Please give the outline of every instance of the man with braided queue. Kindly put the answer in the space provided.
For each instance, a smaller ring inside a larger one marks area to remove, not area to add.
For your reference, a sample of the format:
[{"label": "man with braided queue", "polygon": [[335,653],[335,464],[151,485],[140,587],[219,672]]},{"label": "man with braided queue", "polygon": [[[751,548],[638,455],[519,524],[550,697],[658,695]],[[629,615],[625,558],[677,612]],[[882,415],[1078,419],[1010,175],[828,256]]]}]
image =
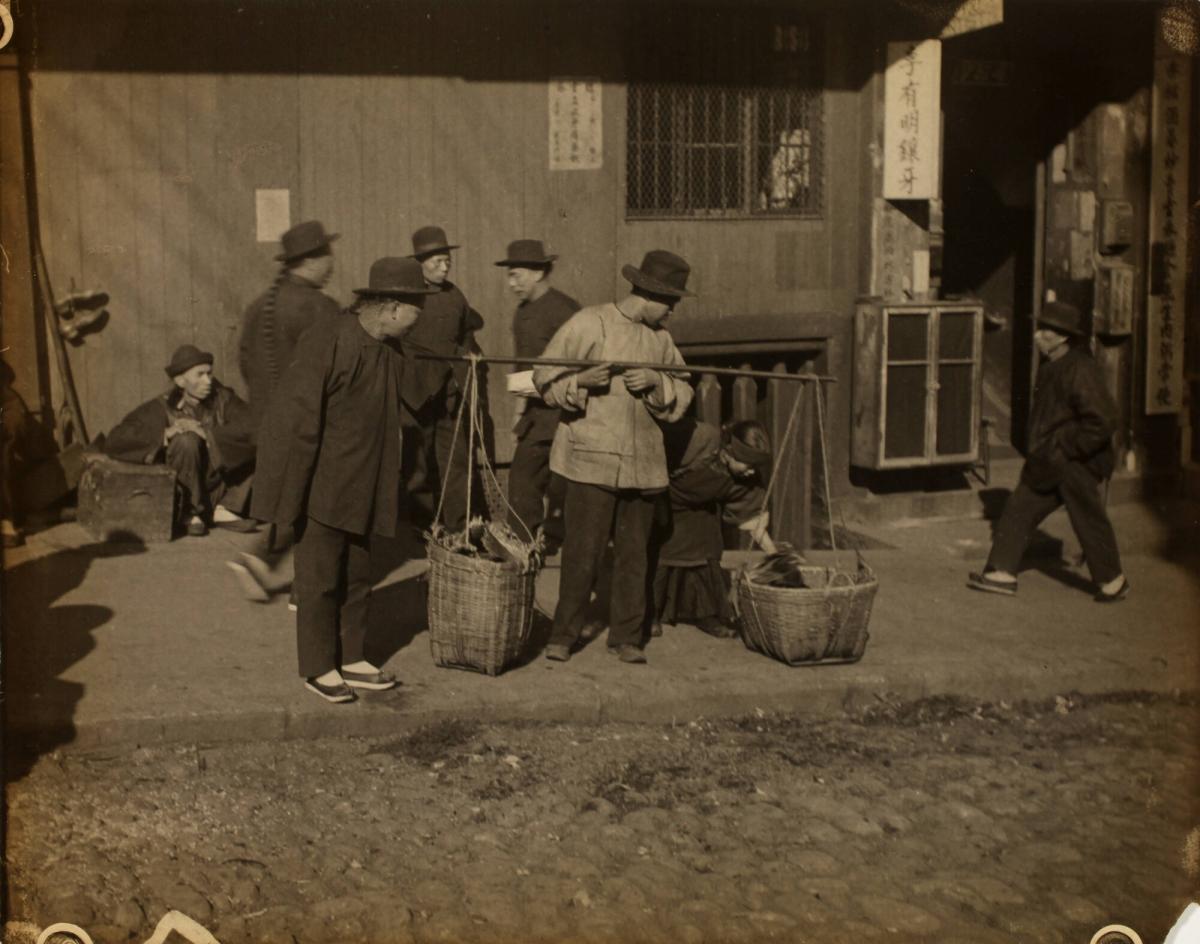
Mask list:
[{"label": "man with braided queue", "polygon": [[[339,234],[326,232],[321,221],[312,220],[297,224],[281,236],[281,251],[275,258],[282,264],[271,286],[250,305],[244,316],[239,348],[239,365],[248,390],[248,401],[257,430],[302,334],[315,324],[336,319],[340,314],[339,304],[321,290],[333,274],[334,261],[331,246]],[[269,600],[272,593],[285,589],[291,581],[280,570],[280,561],[294,542],[291,534],[271,526],[249,551],[240,553],[238,560],[227,562],[247,598],[261,603]]]}]

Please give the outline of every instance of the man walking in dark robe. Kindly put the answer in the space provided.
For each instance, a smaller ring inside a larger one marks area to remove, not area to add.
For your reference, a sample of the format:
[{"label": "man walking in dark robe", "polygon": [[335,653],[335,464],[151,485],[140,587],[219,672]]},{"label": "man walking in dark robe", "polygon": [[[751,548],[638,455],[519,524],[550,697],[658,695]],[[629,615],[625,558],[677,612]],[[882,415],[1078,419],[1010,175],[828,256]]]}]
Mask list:
[{"label": "man walking in dark robe", "polygon": [[370,593],[369,552],[372,535],[394,536],[398,527],[401,475],[401,393],[406,360],[394,343],[411,329],[429,292],[417,263],[411,259],[383,258],[372,264],[367,288],[355,290],[359,298],[343,317],[315,326],[303,336],[262,427],[258,471],[252,511],[259,519],[297,528],[296,581],[300,599],[297,622],[299,672],[309,690],[331,702],[354,701],[354,689],[385,690],[395,685],[395,679],[365,659],[365,644]]},{"label": "man walking in dark robe", "polygon": [[[521,371],[510,376],[510,389],[518,395],[518,418],[513,428],[517,441],[510,467],[508,490],[511,528],[521,537],[532,537],[542,527],[549,543],[555,547],[562,542],[562,507],[566,481],[550,471],[549,456],[561,412],[541,399],[532,383],[532,373]],[[576,301],[552,286],[549,280],[556,254],[546,254],[541,240],[523,239],[509,243],[506,257],[494,264],[507,268],[508,287],[519,300],[512,326],[516,357],[539,358],[554,334],[580,307]]]},{"label": "man walking in dark robe", "polygon": [[[333,275],[334,261],[331,245],[340,234],[326,232],[321,221],[312,220],[297,224],[281,236],[281,251],[275,258],[282,264],[270,288],[251,303],[244,316],[239,348],[241,373],[247,385],[249,403],[256,430],[292,357],[300,336],[317,322],[336,318],[342,312],[338,304],[321,290]],[[292,532],[271,526],[253,546],[229,563],[246,597],[257,602],[268,602],[272,593],[286,589],[291,580],[280,563],[295,541]]]},{"label": "man walking in dark robe", "polygon": [[234,392],[213,377],[213,355],[187,343],[176,350],[165,370],[173,382],[170,391],[139,406],[122,420],[105,439],[104,453],[122,461],[146,464],[164,463],[175,470],[181,522],[190,536],[205,536],[210,522],[242,529],[246,523],[239,517],[246,505],[255,453],[253,427],[248,406]]},{"label": "man walking in dark robe", "polygon": [[408,488],[419,495],[431,515],[445,482],[442,510],[443,524],[454,532],[464,529],[468,513],[466,495],[468,445],[465,418],[457,439],[454,435],[455,419],[465,388],[466,364],[456,366],[450,361],[414,359],[415,354],[461,355],[474,350],[474,334],[483,321],[470,306],[462,291],[447,278],[452,264],[450,251],[460,246],[449,243],[445,231],[439,226],[424,226],[412,235],[413,258],[418,262],[430,293],[416,324],[403,341],[408,361],[403,398],[412,418],[406,422],[406,467],[412,470]]}]

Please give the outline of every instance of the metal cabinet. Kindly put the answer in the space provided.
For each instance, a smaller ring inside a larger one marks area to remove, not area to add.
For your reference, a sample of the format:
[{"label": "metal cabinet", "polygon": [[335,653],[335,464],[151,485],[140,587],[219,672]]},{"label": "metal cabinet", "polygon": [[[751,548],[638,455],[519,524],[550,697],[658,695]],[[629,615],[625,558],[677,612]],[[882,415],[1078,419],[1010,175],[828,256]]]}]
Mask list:
[{"label": "metal cabinet", "polygon": [[982,305],[974,301],[885,303],[875,299],[860,302],[856,310],[852,440],[851,457],[853,465],[876,470],[974,463],[979,456],[982,382]]}]

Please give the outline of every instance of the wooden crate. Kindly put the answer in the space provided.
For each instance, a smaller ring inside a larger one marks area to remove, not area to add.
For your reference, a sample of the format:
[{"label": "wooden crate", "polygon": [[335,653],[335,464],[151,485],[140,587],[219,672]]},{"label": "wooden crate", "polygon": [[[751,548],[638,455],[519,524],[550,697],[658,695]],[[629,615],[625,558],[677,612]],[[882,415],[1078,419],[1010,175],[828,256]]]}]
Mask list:
[{"label": "wooden crate", "polygon": [[126,540],[155,544],[172,540],[175,494],[175,472],[165,465],[142,465],[123,462],[98,454],[88,456],[79,487],[78,522],[99,540]]}]

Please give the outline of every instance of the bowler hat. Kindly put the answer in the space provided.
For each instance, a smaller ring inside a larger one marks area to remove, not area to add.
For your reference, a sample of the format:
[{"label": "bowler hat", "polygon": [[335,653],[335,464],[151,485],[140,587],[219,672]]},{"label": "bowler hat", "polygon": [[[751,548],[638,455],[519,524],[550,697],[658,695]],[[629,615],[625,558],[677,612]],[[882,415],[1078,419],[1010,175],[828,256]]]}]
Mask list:
[{"label": "bowler hat", "polygon": [[326,233],[320,221],[312,220],[300,223],[287,230],[280,239],[282,252],[274,257],[280,261],[291,261],[326,248],[333,241],[340,237],[338,233]]},{"label": "bowler hat", "polygon": [[420,264],[410,257],[383,257],[373,263],[369,272],[368,287],[354,290],[356,294],[364,296],[399,297],[430,294],[439,290],[426,284]]},{"label": "bowler hat", "polygon": [[412,258],[421,259],[427,256],[458,248],[457,244],[449,244],[445,231],[441,227],[432,225],[420,228],[412,234],[412,241],[413,249]]},{"label": "bowler hat", "polygon": [[198,365],[203,364],[213,365],[214,360],[213,353],[202,351],[192,344],[185,344],[176,349],[169,363],[165,368],[166,373],[172,379]]},{"label": "bowler hat", "polygon": [[1073,305],[1058,300],[1045,303],[1037,319],[1038,326],[1044,326],[1052,328],[1064,334],[1076,337],[1082,337],[1088,334],[1083,313]]},{"label": "bowler hat", "polygon": [[627,264],[622,269],[622,276],[636,287],[653,294],[675,297],[690,297],[695,294],[685,289],[690,267],[680,256],[665,250],[653,250],[646,253],[639,269]]},{"label": "bowler hat", "polygon": [[541,268],[550,265],[558,256],[554,254],[546,254],[541,240],[529,239],[520,239],[509,243],[506,253],[506,258],[496,262],[495,266]]}]

